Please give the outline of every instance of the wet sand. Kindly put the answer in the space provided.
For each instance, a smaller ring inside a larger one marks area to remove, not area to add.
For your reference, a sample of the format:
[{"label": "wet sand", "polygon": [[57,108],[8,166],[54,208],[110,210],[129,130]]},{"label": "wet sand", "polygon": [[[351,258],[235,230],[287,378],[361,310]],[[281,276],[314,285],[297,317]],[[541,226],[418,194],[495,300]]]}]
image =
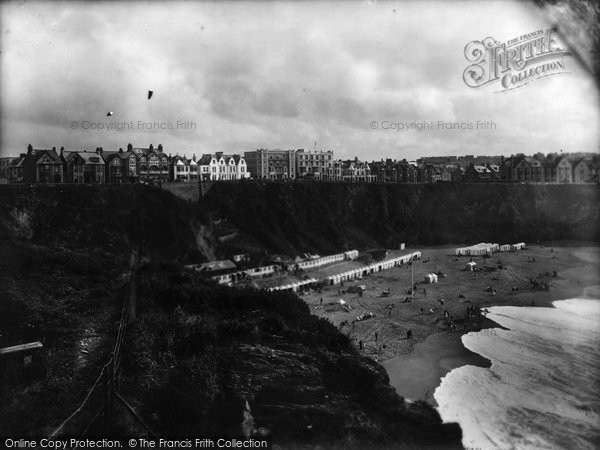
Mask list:
[{"label": "wet sand", "polygon": [[434,333],[421,342],[415,345],[413,351],[409,354],[383,361],[382,364],[390,378],[390,384],[395,387],[400,394],[409,399],[419,399],[424,400],[431,404],[436,405],[433,394],[441,379],[444,375],[453,369],[467,364],[485,367],[489,367],[490,363],[487,359],[465,348],[460,340],[461,336],[459,333]]},{"label": "wet sand", "polygon": [[[357,281],[324,288],[321,293],[312,292],[302,296],[314,314],[327,318],[357,343],[363,342],[362,353],[382,363],[390,377],[390,382],[401,396],[413,400],[423,400],[435,406],[433,394],[443,376],[453,369],[467,364],[489,367],[490,361],[464,348],[460,337],[467,332],[481,330],[492,333],[498,325],[489,320],[461,322],[468,305],[477,309],[492,306],[523,306],[550,307],[552,301],[586,295],[584,291],[587,286],[600,285],[600,248],[592,245],[578,246],[558,242],[552,244],[532,246],[523,251],[497,254],[487,260],[473,258],[479,267],[486,266],[489,271],[471,272],[463,270],[471,257],[456,257],[452,254],[455,246],[410,249],[406,251],[421,250],[424,262],[418,260],[412,268],[412,278],[420,284],[415,298],[408,303],[403,303],[411,284],[411,268],[406,266],[376,273]],[[434,284],[422,283],[425,274],[439,271],[448,275]],[[456,320],[458,329],[451,330],[443,324],[445,310]],[[361,298],[353,291],[352,285],[364,285],[367,289]],[[372,311],[374,318],[356,322],[357,316]],[[412,340],[405,337],[408,330],[413,332]],[[346,302],[345,307],[339,306],[339,298]],[[487,287],[494,287],[496,294],[487,291]],[[383,291],[390,289],[390,296],[383,296]],[[491,270],[500,264],[504,269]],[[541,287],[533,287],[534,279]],[[553,270],[557,272],[558,277],[552,277]],[[437,299],[445,300],[443,306]],[[549,289],[542,289],[545,282]]]}]

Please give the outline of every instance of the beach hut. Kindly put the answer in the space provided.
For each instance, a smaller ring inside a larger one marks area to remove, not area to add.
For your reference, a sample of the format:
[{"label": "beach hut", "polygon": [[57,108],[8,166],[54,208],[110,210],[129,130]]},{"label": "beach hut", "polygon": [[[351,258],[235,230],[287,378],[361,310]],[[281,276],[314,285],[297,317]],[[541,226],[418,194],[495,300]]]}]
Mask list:
[{"label": "beach hut", "polygon": [[466,264],[466,270],[469,271],[474,271],[477,264],[474,262],[471,261]]},{"label": "beach hut", "polygon": [[512,248],[516,251],[517,250],[521,250],[525,248],[525,243],[523,242],[518,242],[520,243],[513,244]]},{"label": "beach hut", "polygon": [[509,244],[503,244],[502,246],[501,244],[499,248],[500,252],[507,252],[511,250],[511,245]]}]

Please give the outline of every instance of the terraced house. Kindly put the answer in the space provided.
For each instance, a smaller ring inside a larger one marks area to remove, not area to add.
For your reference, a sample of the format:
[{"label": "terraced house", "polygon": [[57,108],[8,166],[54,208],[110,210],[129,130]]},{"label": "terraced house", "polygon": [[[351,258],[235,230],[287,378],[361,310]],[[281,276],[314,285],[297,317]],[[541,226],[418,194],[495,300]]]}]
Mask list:
[{"label": "terraced house", "polygon": [[191,159],[178,155],[174,156],[176,157],[170,157],[170,174],[169,178],[171,181],[182,182],[199,181],[199,167],[194,154]]},{"label": "terraced house", "polygon": [[28,183],[41,183],[45,184],[56,183],[64,183],[64,173],[63,162],[57,152],[55,146],[51,149],[34,149],[30,144],[23,160],[23,182]]},{"label": "terraced house", "polygon": [[591,160],[587,160],[582,158],[572,164],[573,170],[573,183],[583,184],[584,183],[591,183],[598,182],[598,169]]},{"label": "terraced house", "polygon": [[441,166],[432,164],[423,164],[419,169],[419,181],[423,183],[434,183],[442,180],[442,173]]},{"label": "terraced house", "polygon": [[250,177],[246,161],[241,155],[226,155],[222,152],[218,152],[214,154],[204,154],[198,163],[198,170],[201,181],[229,181],[245,179]]},{"label": "terraced house", "polygon": [[365,162],[359,161],[357,157],[353,160],[347,160],[342,162],[342,181],[349,182],[370,182],[375,181],[376,177],[371,174],[371,169],[369,164]]},{"label": "terraced house", "polygon": [[101,148],[99,148],[100,154],[104,160],[105,164],[105,181],[108,183],[134,183],[139,181],[139,173],[138,169],[139,163],[139,156],[131,150],[131,144],[129,144],[127,152],[121,148],[117,151],[105,151]]},{"label": "terraced house", "polygon": [[97,148],[95,152],[85,151],[67,151],[61,146],[60,155],[64,165],[65,182],[79,184],[96,184],[105,182],[105,163],[101,154],[103,149]]},{"label": "terraced house", "polygon": [[377,182],[396,182],[400,181],[400,177],[398,171],[398,163],[394,160],[389,159],[384,160],[376,162],[371,162],[371,172],[376,178]]},{"label": "terraced house", "polygon": [[14,158],[6,169],[6,175],[8,183],[19,183],[23,182],[23,163],[27,154],[20,154],[20,157]]},{"label": "terraced house", "polygon": [[551,182],[562,183],[573,183],[573,167],[571,163],[567,157],[558,157],[552,164],[552,174],[553,176]]},{"label": "terraced house", "polygon": [[493,180],[492,175],[492,171],[488,167],[481,165],[476,165],[471,163],[464,173],[463,177],[463,181],[472,182],[489,182]]},{"label": "terraced house", "polygon": [[131,144],[128,144],[128,151],[131,151],[139,157],[139,181],[165,182],[169,180],[169,161],[168,157],[163,151],[163,147],[160,143],[156,149],[155,149],[151,143],[148,148],[133,148]]}]

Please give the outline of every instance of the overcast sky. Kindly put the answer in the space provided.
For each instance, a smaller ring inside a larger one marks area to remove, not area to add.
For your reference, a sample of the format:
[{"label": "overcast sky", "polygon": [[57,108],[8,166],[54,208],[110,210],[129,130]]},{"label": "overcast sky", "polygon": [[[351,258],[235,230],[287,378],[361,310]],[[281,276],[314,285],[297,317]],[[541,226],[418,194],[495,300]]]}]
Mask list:
[{"label": "overcast sky", "polygon": [[[569,74],[549,77],[508,93],[497,93],[499,84],[472,90],[463,81],[465,44],[490,36],[502,42],[550,26],[535,6],[520,2],[338,2],[263,3],[247,1],[226,3],[98,2],[67,3],[5,2],[0,5],[1,29],[1,156],[18,155],[30,144],[37,148],[95,149],[115,150],[130,143],[139,147],[162,143],[166,153],[196,155],[218,151],[241,153],[259,148],[316,148],[335,151],[336,157],[372,160],[385,157],[414,159],[423,155],[475,154],[486,155],[564,151],[599,151],[599,94],[594,81],[573,57],[565,59]],[[494,121],[496,130],[402,131],[371,129],[371,122],[442,121],[446,122]],[[172,124],[172,130],[138,130],[138,122],[147,123]],[[134,129],[91,130],[82,126],[121,126],[124,121]],[[196,129],[177,129],[177,120],[193,122]],[[147,100],[147,90],[154,90],[154,98]]]}]

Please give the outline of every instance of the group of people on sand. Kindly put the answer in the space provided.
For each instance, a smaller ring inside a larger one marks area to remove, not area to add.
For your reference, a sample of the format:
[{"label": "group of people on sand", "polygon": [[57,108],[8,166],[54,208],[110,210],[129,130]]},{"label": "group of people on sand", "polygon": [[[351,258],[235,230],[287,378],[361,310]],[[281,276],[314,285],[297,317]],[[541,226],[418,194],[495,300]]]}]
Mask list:
[{"label": "group of people on sand", "polygon": [[[408,329],[406,333],[406,339],[412,339],[413,335],[413,333],[412,329]],[[365,343],[361,338],[358,342],[359,350],[363,350],[365,347]],[[381,353],[383,349],[384,351],[386,348],[386,344],[382,344],[378,346],[378,353]],[[379,341],[379,334],[378,332],[374,332],[374,342],[378,343]]]}]

